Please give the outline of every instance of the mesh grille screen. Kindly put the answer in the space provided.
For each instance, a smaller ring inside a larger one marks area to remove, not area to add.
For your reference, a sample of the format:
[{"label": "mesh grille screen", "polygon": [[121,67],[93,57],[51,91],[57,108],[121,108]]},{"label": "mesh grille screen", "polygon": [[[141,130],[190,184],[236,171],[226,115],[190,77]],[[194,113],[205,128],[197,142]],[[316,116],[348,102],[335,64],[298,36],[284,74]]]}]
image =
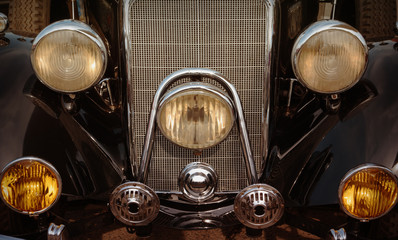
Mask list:
[{"label": "mesh grille screen", "polygon": [[[258,172],[260,171],[261,151],[261,135],[263,99],[263,86],[266,61],[268,31],[266,31],[268,10],[262,0],[246,1],[226,0],[168,1],[139,0],[133,2],[130,7],[132,63],[133,74],[131,86],[133,94],[131,101],[133,108],[133,135],[136,152],[134,158],[140,160],[152,100],[160,82],[168,75],[182,68],[194,67],[209,68],[220,72],[228,78],[237,89],[243,105],[254,156]],[[213,166],[219,176],[218,191],[227,191],[240,190],[247,185],[246,173],[236,125],[228,138],[220,144],[210,149],[204,150],[200,156],[195,156],[191,150],[184,149],[173,144],[157,132],[154,145],[148,182],[149,186],[156,190],[169,191],[178,191],[177,181],[179,173],[187,164],[193,161],[206,162]]]}]

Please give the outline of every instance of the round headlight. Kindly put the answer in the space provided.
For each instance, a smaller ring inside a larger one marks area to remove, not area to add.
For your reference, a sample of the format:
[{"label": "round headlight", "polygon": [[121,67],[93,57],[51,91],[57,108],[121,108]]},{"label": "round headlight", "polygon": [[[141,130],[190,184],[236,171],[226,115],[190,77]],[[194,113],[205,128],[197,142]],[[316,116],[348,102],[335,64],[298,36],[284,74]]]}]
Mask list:
[{"label": "round headlight", "polygon": [[8,20],[7,16],[2,13],[0,13],[0,33],[6,30],[6,29],[8,25]]},{"label": "round headlight", "polygon": [[211,85],[202,83],[188,83],[177,87],[166,94],[160,103],[157,118],[158,126],[164,136],[174,143],[183,147],[194,149],[203,149],[208,148],[217,144],[226,138],[233,126],[235,118],[233,106],[228,97],[223,94],[221,90]]},{"label": "round headlight", "polygon": [[34,70],[38,78],[46,85],[53,90],[68,93],[82,91],[92,86],[100,80],[104,73],[107,61],[106,49],[104,44],[100,37],[87,25],[81,22],[73,20],[63,20],[48,26],[35,38],[32,49],[31,60]]},{"label": "round headlight", "polygon": [[60,176],[54,167],[47,162],[41,159],[32,157],[24,157],[16,160],[7,165],[3,171],[0,178],[1,182],[1,197],[7,206],[18,212],[26,214],[38,214],[46,211],[53,206],[60,196],[62,185]]},{"label": "round headlight", "polygon": [[309,27],[299,36],[294,45],[292,52],[292,64],[293,70],[298,80],[306,87],[316,92],[323,93],[334,93],[343,91],[348,89],[358,82],[365,69],[367,61],[367,47],[364,39],[357,30],[346,24],[335,20],[329,20],[325,21],[320,21],[313,24]]},{"label": "round headlight", "polygon": [[393,208],[397,201],[397,179],[393,173],[387,168],[380,166],[367,164],[360,166],[349,171],[341,181],[339,189],[339,198],[342,209],[350,216],[362,220],[371,220],[382,216],[387,213]]}]

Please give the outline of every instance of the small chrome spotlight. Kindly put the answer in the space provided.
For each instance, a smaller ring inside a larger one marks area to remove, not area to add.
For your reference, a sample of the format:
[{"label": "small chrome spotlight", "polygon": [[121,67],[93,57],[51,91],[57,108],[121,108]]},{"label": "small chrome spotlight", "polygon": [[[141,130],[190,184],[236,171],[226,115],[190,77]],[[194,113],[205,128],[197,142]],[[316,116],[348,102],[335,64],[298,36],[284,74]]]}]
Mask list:
[{"label": "small chrome spotlight", "polygon": [[185,167],[181,172],[179,178],[179,186],[181,191],[186,198],[192,201],[197,202],[202,202],[212,198],[216,189],[218,177],[215,171],[209,164],[200,162],[192,162]]},{"label": "small chrome spotlight", "polygon": [[127,225],[132,226],[143,226],[147,225],[153,221],[157,217],[160,207],[160,202],[158,197],[154,191],[150,188],[144,184],[139,182],[127,182],[122,184],[115,189],[111,195],[110,200],[110,205],[111,211],[116,218],[121,222]]},{"label": "small chrome spotlight", "polygon": [[283,214],[284,210],[284,201],[281,195],[278,190],[266,184],[255,184],[249,186],[244,189],[236,196],[234,204],[234,210],[237,217],[241,223],[250,228],[257,229],[261,229],[266,228],[274,224],[279,221]]}]

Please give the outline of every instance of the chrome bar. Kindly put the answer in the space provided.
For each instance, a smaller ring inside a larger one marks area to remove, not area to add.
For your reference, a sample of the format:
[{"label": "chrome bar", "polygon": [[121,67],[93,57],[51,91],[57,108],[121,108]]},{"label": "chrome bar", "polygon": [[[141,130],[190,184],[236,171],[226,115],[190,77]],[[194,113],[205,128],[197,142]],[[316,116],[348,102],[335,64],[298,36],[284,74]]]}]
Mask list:
[{"label": "chrome bar", "polygon": [[[123,0],[120,9],[119,8],[121,19],[120,33],[121,37],[120,44],[124,52],[121,54],[122,66],[120,70],[125,72],[122,74],[120,74],[122,80],[127,82],[126,86],[126,96],[130,97],[133,93],[133,89],[132,84],[130,84],[133,75],[133,71],[130,66],[130,62],[132,58],[131,53],[131,40],[129,35],[130,27],[131,27],[129,19],[129,5],[136,0]],[[136,169],[135,162],[133,158],[135,152],[133,140],[134,138],[133,123],[132,121],[134,112],[132,103],[128,100],[126,101],[128,132],[129,130],[128,139],[128,143],[129,145],[128,150],[130,158],[130,165],[134,180],[137,178],[136,173],[137,175]],[[123,79],[123,76],[126,76],[126,79]]]},{"label": "chrome bar", "polygon": [[171,74],[162,81],[154,97],[150,114],[144,145],[140,166],[139,175],[139,181],[145,184],[147,182],[149,170],[151,154],[153,146],[156,124],[156,115],[159,103],[161,98],[170,86],[179,79],[187,77],[205,77],[210,78],[220,83],[226,90],[234,102],[237,115],[237,119],[239,132],[246,168],[248,181],[250,185],[258,182],[258,177],[256,171],[255,165],[244,116],[243,110],[239,96],[234,86],[220,73],[213,70],[200,68],[187,68],[175,72]]}]

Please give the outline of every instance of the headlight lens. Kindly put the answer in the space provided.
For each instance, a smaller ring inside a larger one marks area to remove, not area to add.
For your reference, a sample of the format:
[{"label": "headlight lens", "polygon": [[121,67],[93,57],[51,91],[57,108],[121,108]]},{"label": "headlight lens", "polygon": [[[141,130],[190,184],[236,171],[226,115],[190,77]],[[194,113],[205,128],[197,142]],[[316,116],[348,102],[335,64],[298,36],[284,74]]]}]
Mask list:
[{"label": "headlight lens", "polygon": [[6,30],[6,29],[8,25],[8,20],[7,16],[2,13],[0,13],[0,33]]},{"label": "headlight lens", "polygon": [[46,85],[52,89],[57,91],[69,93],[81,91],[86,89],[98,82],[104,73],[107,60],[105,45],[97,34],[87,25],[81,22],[72,20],[65,20],[53,24],[45,28],[34,40],[31,58],[32,64],[38,78]]},{"label": "headlight lens", "polygon": [[339,197],[340,203],[344,211],[349,215],[357,219],[366,220],[374,219],[380,217],[390,211],[396,203],[397,199],[397,179],[391,171],[384,167],[372,165],[363,165],[348,172],[341,182],[339,190]]},{"label": "headlight lens", "polygon": [[37,214],[48,210],[56,201],[60,197],[62,185],[60,176],[53,166],[43,160],[36,158],[30,157],[17,159],[6,166],[1,175],[1,196],[4,202],[15,211],[27,214]]},{"label": "headlight lens", "polygon": [[163,134],[165,136],[174,143],[183,147],[194,149],[204,149],[215,145],[225,139],[232,128],[235,119],[232,105],[230,99],[223,94],[221,90],[211,85],[200,83],[192,83],[181,85],[174,89],[164,97],[160,104],[157,119],[159,128]]},{"label": "headlight lens", "polygon": [[302,84],[315,92],[326,93],[334,93],[346,90],[353,86],[361,77],[365,69],[367,61],[367,47],[365,41],[358,31],[346,24],[338,21],[324,21],[316,22],[304,31],[298,38],[292,50],[292,64],[295,75]]}]

